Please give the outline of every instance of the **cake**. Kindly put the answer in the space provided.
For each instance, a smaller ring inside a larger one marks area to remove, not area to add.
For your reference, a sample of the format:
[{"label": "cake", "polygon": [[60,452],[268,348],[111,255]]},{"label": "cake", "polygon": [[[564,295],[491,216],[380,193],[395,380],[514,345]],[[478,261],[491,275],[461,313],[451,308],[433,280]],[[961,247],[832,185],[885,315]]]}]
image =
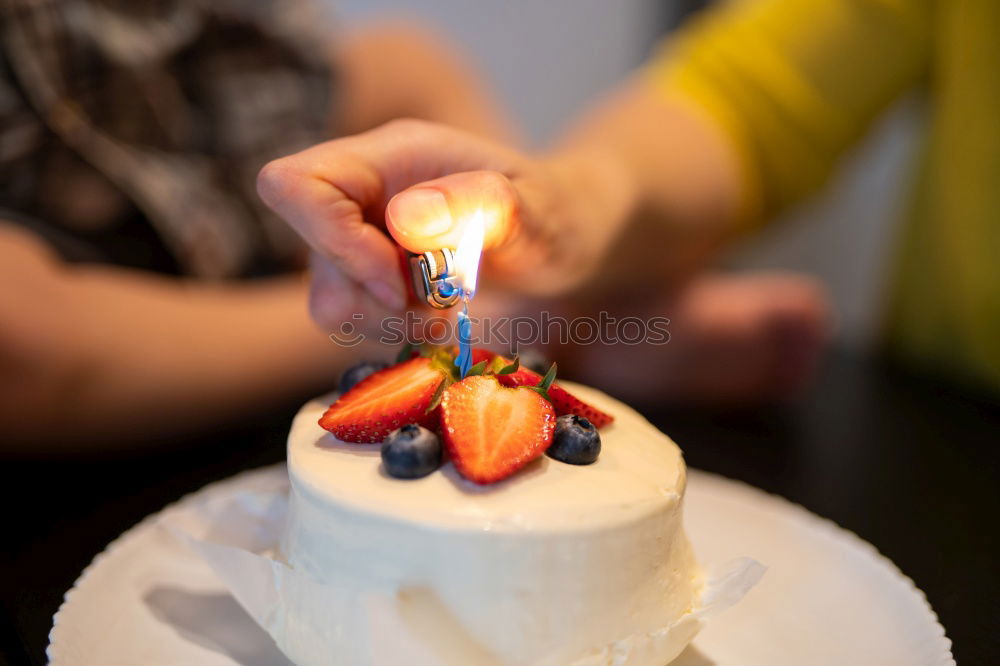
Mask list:
[{"label": "cake", "polygon": [[289,512],[279,558],[329,592],[321,618],[315,609],[290,614],[282,648],[297,664],[375,664],[584,666],[593,665],[663,666],[677,655],[697,631],[698,620],[685,621],[699,601],[703,579],[683,528],[682,513],[687,470],[678,446],[631,408],[595,390],[560,381],[563,390],[614,419],[600,430],[601,453],[592,465],[570,465],[542,454],[497,483],[483,484],[464,479],[451,461],[421,479],[401,480],[386,474],[378,444],[345,443],[318,425],[335,396],[306,403],[295,419],[288,438]]}]

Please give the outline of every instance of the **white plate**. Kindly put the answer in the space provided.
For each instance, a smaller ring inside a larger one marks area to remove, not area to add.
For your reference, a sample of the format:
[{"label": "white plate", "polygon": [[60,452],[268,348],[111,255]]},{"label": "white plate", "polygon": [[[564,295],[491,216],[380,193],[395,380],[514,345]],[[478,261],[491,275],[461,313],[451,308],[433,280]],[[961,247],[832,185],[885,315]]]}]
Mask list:
[{"label": "white plate", "polygon": [[[689,479],[685,523],[700,558],[708,568],[740,556],[751,556],[770,567],[762,582],[738,605],[713,621],[672,666],[799,666],[807,665],[936,666],[954,665],[950,643],[922,593],[893,564],[860,538],[786,500],[720,477],[692,470]],[[268,637],[244,612],[201,560],[157,525],[162,516],[236,492],[284,493],[288,489],[284,465],[253,471],[209,486],[141,522],[110,545],[79,577],[55,617],[47,653],[53,666],[163,664],[276,666],[288,664]]]}]

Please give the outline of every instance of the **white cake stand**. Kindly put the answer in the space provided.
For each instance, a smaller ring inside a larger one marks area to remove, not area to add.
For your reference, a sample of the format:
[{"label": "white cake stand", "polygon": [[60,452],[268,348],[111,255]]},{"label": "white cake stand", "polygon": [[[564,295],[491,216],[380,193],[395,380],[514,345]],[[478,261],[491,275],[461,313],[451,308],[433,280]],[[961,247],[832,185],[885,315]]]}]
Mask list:
[{"label": "white cake stand", "polygon": [[[701,561],[708,568],[740,556],[751,556],[770,567],[763,580],[740,604],[713,620],[672,666],[939,666],[954,665],[950,643],[923,594],[893,564],[860,538],[788,501],[737,482],[691,470],[684,521]],[[283,464],[250,472],[209,486],[141,522],[107,547],[78,578],[55,617],[47,653],[53,666],[160,664],[274,666],[289,664],[269,638],[235,602],[205,563],[158,525],[171,511],[190,510],[229,493],[286,493],[287,478]]]}]

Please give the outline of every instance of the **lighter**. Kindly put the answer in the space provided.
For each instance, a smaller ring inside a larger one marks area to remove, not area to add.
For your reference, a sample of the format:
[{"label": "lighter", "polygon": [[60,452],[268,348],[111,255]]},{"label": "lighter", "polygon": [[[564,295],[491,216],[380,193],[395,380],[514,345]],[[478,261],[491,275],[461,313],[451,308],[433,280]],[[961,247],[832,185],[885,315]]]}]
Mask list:
[{"label": "lighter", "polygon": [[447,247],[440,250],[408,255],[414,290],[419,299],[436,309],[445,309],[455,306],[462,298],[462,289],[455,268],[453,251]]}]

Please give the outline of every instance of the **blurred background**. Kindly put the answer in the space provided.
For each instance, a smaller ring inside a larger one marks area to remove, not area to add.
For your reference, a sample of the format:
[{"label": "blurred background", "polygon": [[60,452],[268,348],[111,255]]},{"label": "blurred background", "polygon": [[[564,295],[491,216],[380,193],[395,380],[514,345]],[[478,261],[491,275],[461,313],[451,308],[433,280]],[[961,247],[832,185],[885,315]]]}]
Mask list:
[{"label": "blurred background", "polygon": [[[387,16],[409,15],[431,24],[466,51],[497,91],[534,146],[544,146],[572,118],[646,60],[657,41],[693,12],[712,3],[704,0],[618,0],[612,3],[599,0],[512,0],[496,3],[472,3],[461,0],[328,0],[346,28]],[[828,285],[836,319],[835,342],[853,350],[868,350],[876,340],[895,224],[899,221],[911,157],[923,112],[920,100],[912,96],[895,105],[862,144],[852,151],[825,192],[737,249],[724,262],[733,269],[766,268],[789,269],[816,275]]]},{"label": "blurred background", "polygon": [[[155,280],[146,275],[110,299],[111,276],[68,272],[67,289],[87,288],[88,304],[54,300],[48,281],[30,293],[34,277],[17,265],[0,263],[13,316],[0,327],[0,344],[12,337],[50,363],[55,381],[24,382],[32,367],[0,345],[0,371],[12,369],[7,404],[56,386],[35,412],[7,409],[12,422],[27,414],[22,446],[3,451],[0,504],[18,508],[7,516],[11,547],[0,557],[0,663],[43,663],[48,632],[63,595],[90,560],[125,529],[186,493],[246,469],[282,461],[289,420],[304,399],[334,388],[346,361],[362,355],[356,350],[332,360],[331,343],[308,317],[304,281],[298,273],[267,281],[290,263],[276,261],[253,273],[229,271],[240,278],[219,289],[207,274],[204,291],[185,305],[177,296],[184,272],[172,263]],[[996,543],[996,444],[1000,418],[995,396],[977,397],[918,373],[887,366],[874,354],[894,248],[918,138],[927,121],[926,101],[915,94],[898,101],[850,153],[824,191],[727,253],[721,263],[730,270],[785,269],[815,275],[828,287],[835,318],[833,348],[816,383],[795,402],[740,409],[684,406],[662,400],[635,406],[683,445],[689,464],[781,494],[870,540],[924,590],[956,644],[962,663],[998,663],[1000,647],[982,638],[996,633]],[[416,18],[459,46],[521,126],[529,148],[542,148],[579,112],[646,60],[655,44],[692,13],[712,3],[696,0],[510,0],[489,3],[458,0],[324,0],[345,33],[388,16]],[[273,118],[286,154],[322,139],[293,132],[305,124],[293,112],[305,87],[286,95],[261,94],[244,108],[221,95],[222,129],[266,130]],[[219,174],[238,172],[247,199],[259,204],[252,182],[274,144],[248,130],[249,158],[238,150],[221,155]],[[125,228],[140,221],[146,234],[120,239],[131,260],[147,251],[147,220],[127,205],[121,215]],[[68,169],[80,171],[81,161],[52,161],[53,185],[66,195]],[[91,371],[98,363],[76,348],[108,355],[125,352],[106,377]],[[216,72],[193,66],[182,77],[194,86],[221,81]],[[148,113],[133,97],[109,85],[105,92],[125,109]],[[0,176],[6,194],[28,170],[12,158],[10,171]],[[155,163],[184,185],[200,184],[186,167]],[[22,91],[15,87],[0,92],[0,122]],[[299,67],[326,85],[328,72],[302,56]],[[200,145],[199,123],[179,124],[181,138]],[[326,137],[326,99],[307,99],[322,110],[314,135]],[[84,387],[96,376],[109,389],[87,402]],[[258,7],[268,3],[203,1],[198,7]],[[99,244],[104,237],[85,225],[68,229]],[[53,46],[42,41],[36,49],[21,49],[44,62]],[[29,309],[36,313],[37,328],[18,330]],[[73,194],[78,201],[95,182],[85,178]],[[68,206],[73,211],[104,215],[102,207]],[[14,143],[0,143],[0,158],[16,154]],[[103,429],[113,430],[117,447],[106,446]],[[78,358],[85,360],[82,371],[63,374]],[[251,81],[236,67],[228,81]],[[131,8],[126,0],[99,0],[111,6]],[[12,430],[0,428],[0,440],[14,440]],[[143,261],[141,269],[160,270],[155,262]],[[322,60],[321,48],[301,50]],[[189,211],[180,209],[176,218],[189,222]],[[183,198],[165,193],[166,204]]]}]

